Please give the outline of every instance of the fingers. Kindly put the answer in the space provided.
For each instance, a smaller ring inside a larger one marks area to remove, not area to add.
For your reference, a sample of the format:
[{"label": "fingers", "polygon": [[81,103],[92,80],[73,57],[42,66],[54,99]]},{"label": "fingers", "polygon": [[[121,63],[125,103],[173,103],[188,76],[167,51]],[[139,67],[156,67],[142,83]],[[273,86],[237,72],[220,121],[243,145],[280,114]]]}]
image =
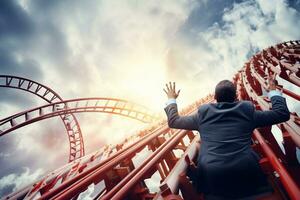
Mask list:
[{"label": "fingers", "polygon": [[177,97],[178,96],[181,90],[179,89],[177,93]]},{"label": "fingers", "polygon": [[168,92],[164,89],[163,89],[166,94],[168,95]]},{"label": "fingers", "polygon": [[271,83],[275,81],[276,73],[272,73],[274,74],[268,74],[265,76],[268,82]]},{"label": "fingers", "polygon": [[167,91],[174,91],[176,94],[175,90],[176,86],[176,84],[177,83],[173,82],[174,83],[170,82],[165,84]]},{"label": "fingers", "polygon": [[169,92],[170,89],[168,85],[167,83],[166,86],[166,87]]},{"label": "fingers", "polygon": [[267,81],[268,79],[267,88],[266,87],[267,91],[276,90],[277,87],[276,87],[278,84],[277,80],[275,80],[277,74],[275,73],[270,73],[269,75],[268,73]]},{"label": "fingers", "polygon": [[276,76],[276,73],[274,73],[270,75],[269,76],[268,78],[269,84],[274,84],[275,86],[277,81],[275,80]]},{"label": "fingers", "polygon": [[171,81],[170,83],[169,81],[169,86],[170,90],[173,90],[172,85]]}]

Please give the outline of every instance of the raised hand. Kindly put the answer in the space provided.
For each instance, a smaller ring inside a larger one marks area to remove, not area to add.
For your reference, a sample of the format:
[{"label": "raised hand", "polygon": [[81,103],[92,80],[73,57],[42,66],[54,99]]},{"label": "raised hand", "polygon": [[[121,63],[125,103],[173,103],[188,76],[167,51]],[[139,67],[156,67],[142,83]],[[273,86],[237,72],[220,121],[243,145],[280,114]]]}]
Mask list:
[{"label": "raised hand", "polygon": [[170,81],[169,84],[166,84],[166,89],[163,89],[164,91],[167,95],[169,99],[176,99],[178,96],[180,92],[180,90],[178,90],[177,94],[176,91],[175,86],[175,82],[173,82],[173,85]]},{"label": "raised hand", "polygon": [[275,80],[276,74],[275,73],[273,74],[268,76],[268,89],[269,91],[274,90],[276,90],[277,82],[277,80]]}]

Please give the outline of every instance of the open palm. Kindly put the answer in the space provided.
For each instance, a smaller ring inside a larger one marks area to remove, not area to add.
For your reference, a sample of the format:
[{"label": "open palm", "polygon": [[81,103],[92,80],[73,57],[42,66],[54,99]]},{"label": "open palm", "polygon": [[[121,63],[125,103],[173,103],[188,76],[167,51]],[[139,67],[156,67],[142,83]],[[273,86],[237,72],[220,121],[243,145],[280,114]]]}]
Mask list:
[{"label": "open palm", "polygon": [[177,93],[175,88],[176,86],[175,82],[173,82],[173,85],[170,81],[169,84],[166,84],[166,88],[163,89],[164,91],[167,95],[169,99],[176,99],[178,96],[180,92],[180,91],[179,89]]}]

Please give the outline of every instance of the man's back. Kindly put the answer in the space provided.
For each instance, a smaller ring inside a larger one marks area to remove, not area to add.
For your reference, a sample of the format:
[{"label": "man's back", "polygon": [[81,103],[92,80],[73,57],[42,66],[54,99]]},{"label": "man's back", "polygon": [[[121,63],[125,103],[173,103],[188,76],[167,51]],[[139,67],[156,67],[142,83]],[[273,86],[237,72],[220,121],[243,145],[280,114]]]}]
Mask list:
[{"label": "man's back", "polygon": [[168,119],[168,123],[171,128],[176,128],[199,131],[201,138],[201,143],[199,155],[197,159],[198,172],[190,178],[194,181],[198,191],[210,194],[225,196],[231,198],[251,195],[259,193],[259,189],[267,185],[266,179],[258,163],[259,159],[258,155],[251,149],[251,136],[254,129],[258,127],[267,126],[285,121],[289,119],[289,111],[286,105],[285,98],[278,96],[271,96],[272,110],[268,111],[261,111],[255,110],[254,105],[248,101],[223,102],[214,104],[207,104],[199,107],[198,112],[188,116],[179,116],[176,103],[169,104],[165,109]]},{"label": "man's back", "polygon": [[252,132],[254,128],[253,120],[253,116],[254,108],[251,102],[245,101],[241,101],[229,103],[225,102],[223,103],[207,104],[200,107],[198,111],[199,121],[199,126],[198,131],[200,132],[202,144],[201,153],[213,156],[226,157],[230,157],[242,152],[249,151],[250,147],[251,138]]},{"label": "man's back", "polygon": [[201,143],[199,156],[197,160],[198,166],[198,173],[193,175],[197,186],[200,192],[228,197],[239,197],[252,195],[259,192],[254,190],[267,186],[266,180],[258,165],[258,157],[251,148],[251,137],[255,124],[253,120],[254,112],[254,107],[252,103],[247,101],[240,101],[229,103],[225,102],[212,104],[207,104],[202,106],[198,109],[199,123],[199,130],[201,137]]}]

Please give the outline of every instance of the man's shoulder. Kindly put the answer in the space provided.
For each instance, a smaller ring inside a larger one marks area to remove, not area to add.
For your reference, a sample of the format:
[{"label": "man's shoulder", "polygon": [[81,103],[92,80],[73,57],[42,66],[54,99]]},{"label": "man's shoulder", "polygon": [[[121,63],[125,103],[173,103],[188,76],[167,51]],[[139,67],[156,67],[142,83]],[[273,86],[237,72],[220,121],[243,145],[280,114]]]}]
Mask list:
[{"label": "man's shoulder", "polygon": [[203,104],[198,107],[198,111],[203,110],[205,110],[209,108],[210,104]]},{"label": "man's shoulder", "polygon": [[239,101],[240,104],[244,106],[254,107],[254,106],[253,102],[245,100],[241,100],[243,101]]},{"label": "man's shoulder", "polygon": [[253,102],[245,100],[241,100],[243,101],[238,101],[238,109],[240,109],[244,111],[253,112],[255,110],[255,106],[254,106]]},{"label": "man's shoulder", "polygon": [[[232,105],[233,107],[237,108],[246,109],[244,108],[252,109],[254,108],[254,104],[250,101],[243,100],[241,101],[236,101],[234,105]],[[215,108],[217,104],[215,103],[210,103],[208,104],[204,104],[200,106],[199,106],[198,110],[201,111],[210,110],[208,109]]]}]

